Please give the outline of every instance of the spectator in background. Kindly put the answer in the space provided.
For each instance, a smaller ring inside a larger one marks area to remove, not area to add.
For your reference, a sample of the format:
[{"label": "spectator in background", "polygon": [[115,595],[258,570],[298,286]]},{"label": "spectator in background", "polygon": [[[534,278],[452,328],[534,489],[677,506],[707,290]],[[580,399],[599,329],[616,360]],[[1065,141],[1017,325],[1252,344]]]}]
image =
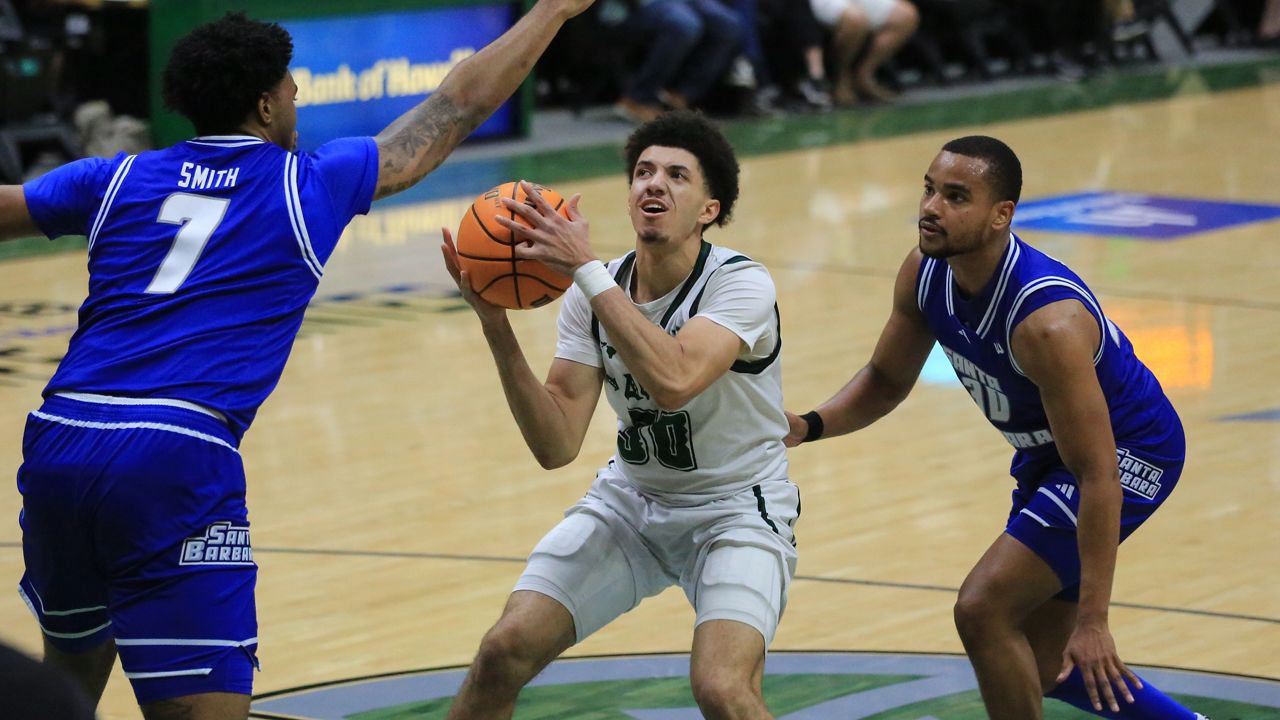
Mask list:
[{"label": "spectator in background", "polygon": [[1150,28],[1149,24],[1139,19],[1132,0],[1104,0],[1104,14],[1106,22],[1110,24],[1112,41],[1123,42],[1133,39],[1149,32]]},{"label": "spectator in background", "polygon": [[[802,102],[814,109],[829,109],[832,103],[826,76],[823,48],[823,30],[813,13],[811,4],[807,1],[785,0],[759,0],[758,14],[763,23],[773,30],[771,46],[784,48],[785,60],[778,58],[774,67],[776,76],[786,79]],[[791,59],[802,60],[803,66],[797,73],[791,69]]]},{"label": "spectator in background", "polygon": [[[750,69],[752,93],[746,111],[752,115],[767,115],[777,113],[776,101],[781,96],[765,54],[760,32],[757,0],[728,0],[728,4],[737,15],[743,31],[741,52],[735,63],[745,62]],[[736,74],[737,65],[733,67]]]},{"label": "spectator in background", "polygon": [[630,78],[629,85],[615,106],[615,112],[632,122],[645,122],[656,118],[666,107],[685,109],[696,105],[726,70],[742,45],[745,30],[735,12],[717,0],[638,0],[638,5],[629,21],[635,29],[648,35],[647,50],[640,69]]},{"label": "spectator in background", "polygon": [[1266,0],[1258,29],[1258,44],[1267,47],[1280,48],[1280,0]]},{"label": "spectator in background", "polygon": [[915,32],[919,24],[919,12],[908,0],[811,0],[813,12],[817,20],[833,32],[832,48],[835,77],[833,99],[837,105],[850,106],[860,97],[875,102],[887,102],[895,99],[896,94],[878,83],[875,78],[875,71],[898,50]]}]

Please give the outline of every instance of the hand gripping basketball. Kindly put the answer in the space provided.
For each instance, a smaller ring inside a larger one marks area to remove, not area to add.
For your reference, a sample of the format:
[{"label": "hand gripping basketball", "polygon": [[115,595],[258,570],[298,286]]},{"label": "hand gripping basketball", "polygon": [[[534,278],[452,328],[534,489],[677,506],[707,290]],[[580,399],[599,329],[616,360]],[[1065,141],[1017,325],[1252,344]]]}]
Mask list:
[{"label": "hand gripping basketball", "polygon": [[[533,198],[527,197],[519,182],[506,182],[479,196],[470,206],[462,219],[456,240],[458,268],[467,273],[474,292],[488,302],[510,309],[525,309],[546,305],[560,296],[572,282],[571,277],[557,272],[540,261],[520,256],[516,248],[521,242],[513,231],[512,226],[533,227],[519,212],[502,203],[503,198],[513,200],[520,208],[532,211]],[[567,218],[567,204],[559,194],[548,188],[532,186],[553,211]]]}]

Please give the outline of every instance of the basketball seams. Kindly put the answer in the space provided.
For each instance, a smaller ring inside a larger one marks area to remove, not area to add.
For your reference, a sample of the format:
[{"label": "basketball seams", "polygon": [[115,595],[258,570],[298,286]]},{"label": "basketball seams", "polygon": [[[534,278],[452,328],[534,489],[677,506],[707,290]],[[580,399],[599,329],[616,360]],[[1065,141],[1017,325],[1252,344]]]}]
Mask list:
[{"label": "basketball seams", "polygon": [[493,234],[479,216],[474,204],[470,207],[470,211],[480,229],[492,240],[497,243],[508,246],[514,246],[514,236],[510,242],[502,240]]},{"label": "basketball seams", "polygon": [[499,282],[508,279],[512,280],[514,285],[518,288],[519,284],[518,279],[525,279],[534,281],[550,289],[558,291],[562,293],[567,290],[568,285],[561,287],[554,284],[539,276],[526,273],[501,274],[493,278],[485,285],[481,288],[476,290],[477,294],[481,294],[489,289]]},{"label": "basketball seams", "polygon": [[492,257],[473,255],[467,253],[459,252],[458,251],[457,256],[471,260],[485,262],[492,262],[509,263],[511,259],[504,257]]},{"label": "basketball seams", "polygon": [[[518,257],[515,251],[517,235],[506,228],[490,227],[484,220],[493,209],[498,216],[504,209],[499,198],[508,198],[516,202],[528,202],[528,197],[517,183],[503,183],[477,198],[466,211],[459,232],[459,236],[468,235],[469,240],[457,242],[457,255],[461,262],[471,265],[476,292],[490,301],[512,309],[525,309],[542,306],[564,293],[572,284],[572,280],[557,273],[537,261]],[[567,200],[553,189],[541,188],[556,213],[564,217],[567,209]],[[525,223],[518,210],[506,210],[512,222]],[[510,240],[502,240],[504,233]]]},{"label": "basketball seams", "polygon": [[[510,245],[511,257],[511,271],[510,276],[513,278],[512,283],[517,307],[523,308],[524,304],[521,297],[518,267],[515,252],[515,247],[517,240],[515,232],[511,231],[511,241]],[[519,183],[512,183],[511,200],[518,202],[516,193],[521,192]],[[512,222],[516,222],[516,213],[513,209],[510,213]]]}]

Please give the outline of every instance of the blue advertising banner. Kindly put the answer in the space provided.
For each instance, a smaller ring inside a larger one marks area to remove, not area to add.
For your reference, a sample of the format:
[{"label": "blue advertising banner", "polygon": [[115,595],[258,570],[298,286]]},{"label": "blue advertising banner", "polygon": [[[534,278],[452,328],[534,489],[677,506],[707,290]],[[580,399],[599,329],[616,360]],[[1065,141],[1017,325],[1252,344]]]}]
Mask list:
[{"label": "blue advertising banner", "polygon": [[[510,1],[484,5],[403,11],[325,18],[279,20],[293,36],[295,51],[291,70],[298,87],[299,149],[309,150],[337,137],[373,135],[435,90],[451,68],[495,39],[515,22],[516,8]],[[516,101],[507,101],[471,137],[496,137],[516,134],[518,128]]]},{"label": "blue advertising banner", "polygon": [[1030,229],[1053,232],[1111,235],[1153,240],[1169,240],[1207,231],[1280,218],[1280,206],[1111,192],[1087,192],[1026,201],[1018,205],[1014,220],[1014,230]]}]

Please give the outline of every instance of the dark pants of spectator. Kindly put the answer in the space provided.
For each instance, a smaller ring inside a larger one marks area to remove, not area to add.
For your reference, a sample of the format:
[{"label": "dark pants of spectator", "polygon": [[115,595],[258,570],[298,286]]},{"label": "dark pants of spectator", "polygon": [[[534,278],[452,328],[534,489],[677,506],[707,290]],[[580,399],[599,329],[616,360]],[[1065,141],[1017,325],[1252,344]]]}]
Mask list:
[{"label": "dark pants of spectator", "polygon": [[787,83],[810,75],[804,61],[804,51],[823,46],[825,39],[823,29],[813,14],[811,6],[807,0],[799,2],[795,0],[758,0],[757,13],[763,29],[762,34],[772,75],[780,77],[780,82]]},{"label": "dark pants of spectator", "polygon": [[652,39],[640,70],[632,79],[628,97],[642,104],[657,104],[659,90],[666,89],[679,95],[691,103],[698,102],[723,74],[741,45],[744,32],[736,13],[715,0],[656,0],[636,10],[632,20],[636,30],[648,34]]},{"label": "dark pants of spectator", "polygon": [[773,83],[770,70],[762,43],[758,25],[758,19],[757,0],[730,0],[744,30],[741,50],[743,54],[751,64],[755,78],[756,87],[767,87]]}]

